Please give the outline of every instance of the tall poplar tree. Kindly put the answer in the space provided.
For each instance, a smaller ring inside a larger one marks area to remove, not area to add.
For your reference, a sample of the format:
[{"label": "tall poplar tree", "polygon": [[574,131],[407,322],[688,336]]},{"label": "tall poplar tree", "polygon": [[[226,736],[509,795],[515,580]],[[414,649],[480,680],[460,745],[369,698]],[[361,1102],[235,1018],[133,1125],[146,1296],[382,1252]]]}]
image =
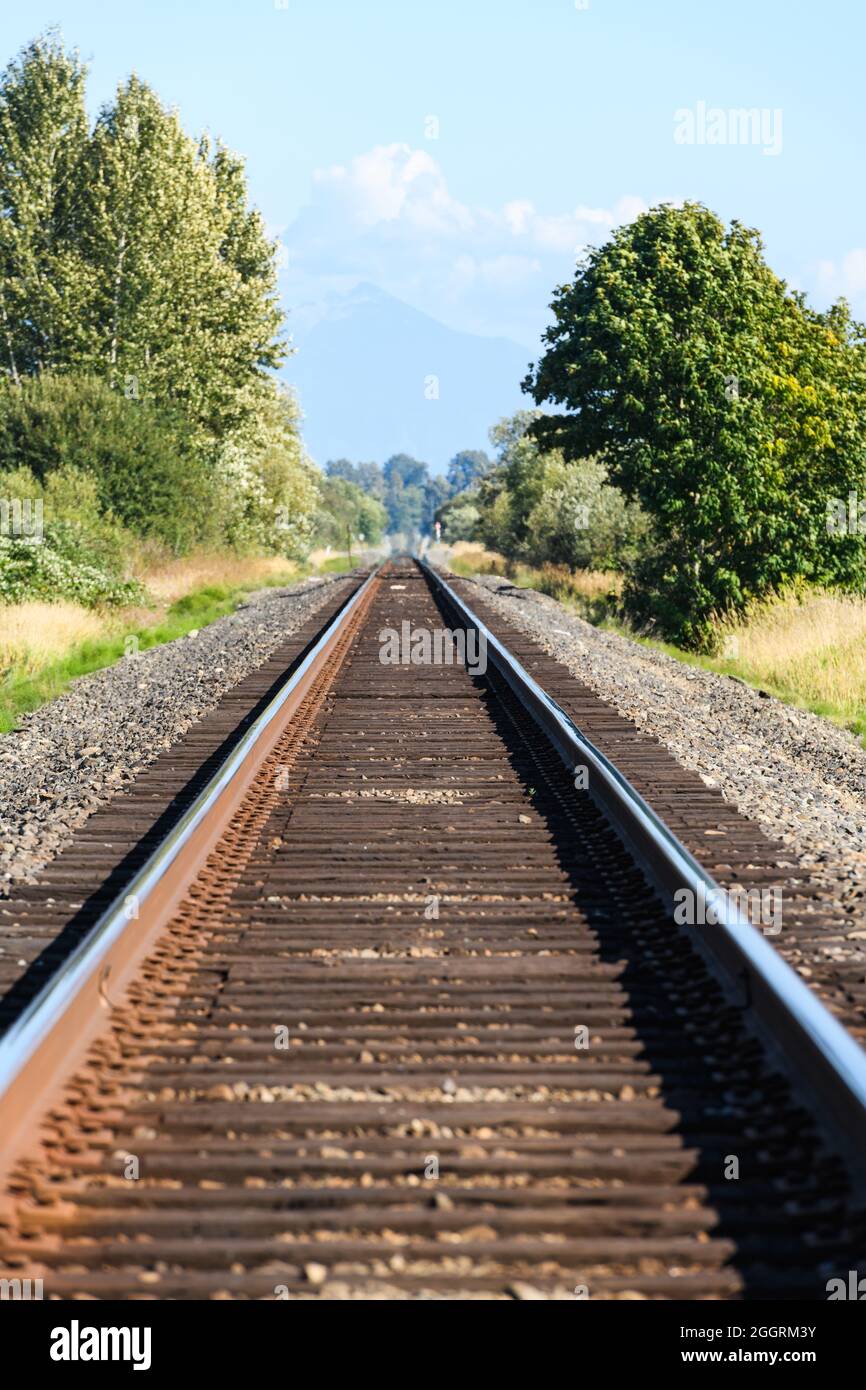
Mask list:
[{"label": "tall poplar tree", "polygon": [[256,408],[256,389],[268,368],[279,365],[283,355],[276,336],[282,318],[275,300],[274,246],[265,238],[257,214],[248,211],[241,163],[221,149],[212,161],[206,141],[196,143],[184,133],[176,113],[167,111],[146,84],[134,76],[119,88],[114,102],[102,111],[87,152],[82,245],[92,284],[96,333],[88,366],[106,374],[114,387],[181,404],[203,435],[220,437],[240,427]]},{"label": "tall poplar tree", "polygon": [[[243,161],[221,145],[188,136],[177,117],[137,75],[123,81],[90,130],[85,109],[85,68],[53,32],[32,42],[0,78],[0,375],[6,379],[9,402],[42,423],[42,441],[61,441],[49,458],[82,448],[113,507],[124,512],[112,489],[132,456],[137,460],[141,498],[166,497],[160,460],[140,444],[160,429],[175,436],[169,452],[204,470],[217,514],[235,518],[224,530],[228,539],[300,552],[309,532],[316,499],[315,479],[300,441],[297,406],[277,389],[272,373],[286,357],[277,287],[275,246],[249,203]],[[103,426],[105,439],[82,438],[81,413],[74,407],[81,392],[93,403],[94,432]],[[25,437],[15,455],[25,463],[29,446]],[[139,506],[134,524],[149,529]],[[121,399],[146,403],[140,411]]]},{"label": "tall poplar tree", "polygon": [[78,228],[81,169],[88,136],[84,97],[86,71],[75,53],[67,54],[54,31],[30,43],[0,77],[0,367],[16,381],[41,369],[68,361],[86,314],[86,284],[81,265]]}]

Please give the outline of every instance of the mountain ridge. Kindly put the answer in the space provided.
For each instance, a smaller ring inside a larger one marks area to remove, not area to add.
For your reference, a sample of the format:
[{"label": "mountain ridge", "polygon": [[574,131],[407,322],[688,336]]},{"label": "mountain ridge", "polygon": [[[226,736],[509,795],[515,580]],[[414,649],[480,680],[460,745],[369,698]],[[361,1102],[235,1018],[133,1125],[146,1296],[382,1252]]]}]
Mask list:
[{"label": "mountain ridge", "polygon": [[309,452],[319,465],[334,457],[383,460],[402,451],[425,461],[438,473],[458,450],[489,447],[487,432],[494,421],[527,403],[519,387],[532,355],[531,350],[505,338],[490,338],[453,329],[367,281],[363,282],[349,292],[318,304],[299,305],[294,344],[297,350],[282,369],[281,376],[297,389],[304,418],[304,437]]}]

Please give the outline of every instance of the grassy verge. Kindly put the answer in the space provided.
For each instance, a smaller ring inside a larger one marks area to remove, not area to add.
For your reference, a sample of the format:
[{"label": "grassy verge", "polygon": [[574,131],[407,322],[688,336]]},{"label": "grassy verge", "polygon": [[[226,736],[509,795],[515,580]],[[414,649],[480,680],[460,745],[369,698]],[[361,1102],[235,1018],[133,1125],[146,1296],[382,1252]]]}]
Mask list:
[{"label": "grassy verge", "polygon": [[717,622],[719,656],[703,656],[633,631],[618,615],[619,576],[547,566],[540,569],[508,562],[501,556],[469,544],[454,547],[447,564],[459,574],[495,573],[522,587],[535,589],[553,597],[585,619],[686,664],[736,678],[754,688],[763,690],[790,705],[821,715],[857,734],[866,745],[866,600],[855,595],[819,590],[791,591],[753,605],[742,618]]},{"label": "grassy verge", "polygon": [[763,691],[796,708],[804,709],[828,719],[856,734],[866,748],[866,693],[853,699],[834,692],[834,681],[828,679],[822,685],[822,676],[828,677],[827,662],[817,659],[808,678],[805,671],[768,669],[764,661],[753,664],[731,658],[705,656],[686,651],[671,644],[637,635],[621,624],[605,624],[635,642],[666,654],[685,664],[738,679],[753,688]]},{"label": "grassy verge", "polygon": [[[159,600],[150,611],[139,608],[108,614],[95,613],[72,604],[28,604],[0,608],[0,734],[14,729],[22,715],[59,696],[77,678],[113,664],[131,649],[142,651],[187,635],[233,612],[250,593],[266,587],[278,587],[315,575],[339,573],[355,567],[358,558],[336,555],[301,566],[288,563],[225,561],[221,556],[182,564],[154,579],[151,590]],[[227,576],[225,583],[200,582],[212,569]]]},{"label": "grassy verge", "polygon": [[507,560],[502,556],[470,543],[458,543],[451,550],[447,562],[453,572],[461,575],[484,574],[499,575],[517,587],[534,589],[558,600],[589,622],[599,626],[614,616],[622,586],[621,575],[610,571],[570,570],[565,566],[546,564],[539,568]]},{"label": "grassy verge", "polygon": [[[821,590],[786,593],[753,605],[740,620],[719,621],[717,628],[722,657],[700,658],[700,664],[724,674],[732,675],[787,702],[837,722],[866,740],[866,600],[856,595]],[[673,650],[680,659],[685,655]]]}]

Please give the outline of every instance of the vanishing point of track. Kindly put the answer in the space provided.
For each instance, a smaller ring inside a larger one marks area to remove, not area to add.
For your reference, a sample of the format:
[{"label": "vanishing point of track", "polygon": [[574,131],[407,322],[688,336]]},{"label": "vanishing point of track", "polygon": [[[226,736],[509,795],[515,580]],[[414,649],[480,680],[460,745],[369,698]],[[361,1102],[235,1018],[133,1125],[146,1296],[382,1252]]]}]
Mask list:
[{"label": "vanishing point of track", "polygon": [[[826,1278],[849,1269],[866,1247],[861,1176],[849,1155],[863,1137],[861,1052],[817,1001],[759,989],[763,956],[738,996],[736,944],[716,962],[678,928],[643,873],[654,850],[636,819],[630,833],[602,796],[579,789],[538,693],[525,698],[495,664],[476,676],[460,664],[383,664],[381,630],[455,628],[452,591],[409,560],[390,561],[361,587],[295,671],[289,699],[264,721],[253,752],[239,746],[199,818],[150,843],[158,862],[121,889],[122,910],[99,921],[10,1027],[0,1058],[0,1112],[13,1136],[2,1208],[2,1270],[43,1278],[46,1298],[504,1297],[823,1298]],[[608,774],[591,764],[590,791]]]}]

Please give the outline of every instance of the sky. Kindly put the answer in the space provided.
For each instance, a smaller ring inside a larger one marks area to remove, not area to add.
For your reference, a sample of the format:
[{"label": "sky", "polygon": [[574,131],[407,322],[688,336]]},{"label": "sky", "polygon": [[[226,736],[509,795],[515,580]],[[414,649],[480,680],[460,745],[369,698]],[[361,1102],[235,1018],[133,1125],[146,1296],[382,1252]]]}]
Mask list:
[{"label": "sky", "polygon": [[[455,329],[507,339],[536,350],[554,286],[568,280],[583,246],[604,242],[613,227],[658,202],[698,198],[724,217],[761,229],[771,266],[821,308],[843,292],[866,319],[866,195],[864,191],[866,6],[862,0],[728,0],[721,6],[685,0],[313,0],[35,0],[14,9],[7,1],[0,19],[0,51],[5,62],[37,32],[54,24],[91,65],[90,99],[94,112],[132,69],[150,83],[193,133],[206,129],[246,157],[251,194],[281,246],[281,284],[286,307],[303,314],[328,296],[370,282]],[[755,131],[727,125],[727,113],[742,107],[762,113]]]}]

